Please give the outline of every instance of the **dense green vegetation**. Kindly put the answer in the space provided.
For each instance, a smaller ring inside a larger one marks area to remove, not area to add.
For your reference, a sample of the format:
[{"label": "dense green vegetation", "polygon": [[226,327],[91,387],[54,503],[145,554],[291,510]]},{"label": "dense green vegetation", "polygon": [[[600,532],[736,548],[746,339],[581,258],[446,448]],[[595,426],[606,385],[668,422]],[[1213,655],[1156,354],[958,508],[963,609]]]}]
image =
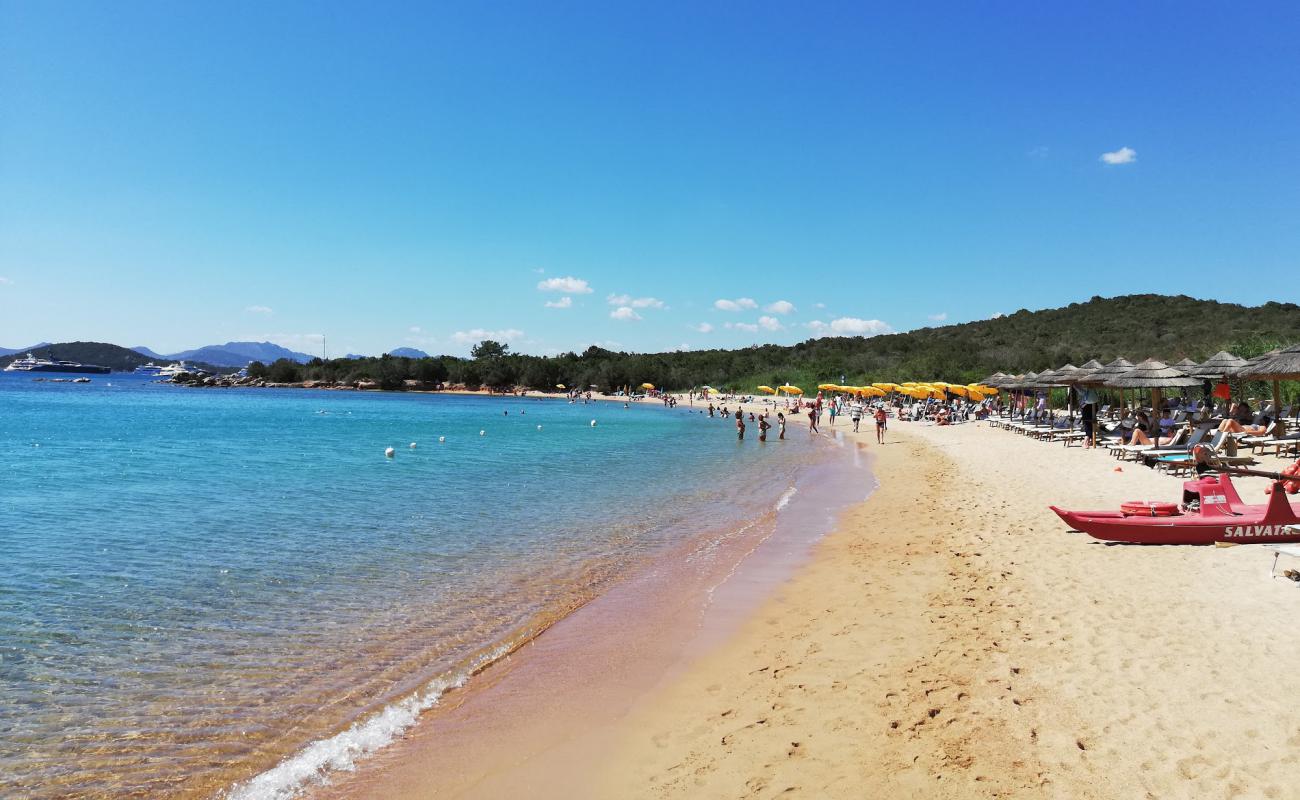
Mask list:
[{"label": "dense green vegetation", "polygon": [[1179,296],[1135,295],[1106,299],[1098,297],[1066,307],[1032,312],[1023,310],[1000,318],[873,337],[834,337],[811,340],[791,346],[766,345],[734,350],[712,350],[647,354],[617,353],[595,347],[553,357],[519,355],[494,341],[480,344],[469,359],[447,356],[414,359],[397,357],[320,360],[299,364],[288,360],[250,366],[250,374],[278,382],[317,380],[351,382],[370,379],[385,388],[401,388],[407,380],[500,388],[523,386],[536,389],[596,386],[605,391],[648,382],[667,389],[683,389],[704,385],[751,390],[760,383],[775,386],[787,382],[807,387],[826,381],[854,383],[912,380],[974,381],[994,371],[1014,372],[1037,371],[1096,358],[1104,362],[1122,356],[1135,362],[1153,356],[1171,362],[1187,357],[1200,361],[1222,349],[1248,357],[1286,343],[1300,341],[1300,306],[1271,302],[1255,308]]}]

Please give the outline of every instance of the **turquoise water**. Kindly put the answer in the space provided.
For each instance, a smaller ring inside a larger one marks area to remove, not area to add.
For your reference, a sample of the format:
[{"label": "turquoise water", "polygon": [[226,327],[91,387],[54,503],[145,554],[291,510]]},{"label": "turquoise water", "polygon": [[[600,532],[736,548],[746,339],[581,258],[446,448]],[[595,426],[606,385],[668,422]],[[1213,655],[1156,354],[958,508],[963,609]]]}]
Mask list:
[{"label": "turquoise water", "polygon": [[723,529],[775,504],[825,445],[802,434],[784,442],[737,442],[730,423],[657,403],[584,405],[552,400],[285,390],[192,390],[119,375],[97,377],[91,384],[57,384],[7,374],[0,378],[0,537],[6,568],[0,571],[0,796],[212,796],[240,782],[239,797],[283,797],[324,767],[345,767],[404,728],[444,691],[665,549],[703,531]]}]

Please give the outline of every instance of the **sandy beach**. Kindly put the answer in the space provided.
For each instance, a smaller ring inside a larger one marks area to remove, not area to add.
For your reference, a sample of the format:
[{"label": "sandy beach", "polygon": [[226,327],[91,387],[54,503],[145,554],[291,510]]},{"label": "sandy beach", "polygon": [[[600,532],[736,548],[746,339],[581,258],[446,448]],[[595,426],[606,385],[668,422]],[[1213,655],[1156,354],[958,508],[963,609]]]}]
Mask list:
[{"label": "sandy beach", "polygon": [[[846,512],[804,565],[721,644],[647,684],[629,685],[598,719],[559,704],[493,745],[470,725],[460,730],[481,748],[455,748],[460,756],[494,763],[482,773],[461,761],[457,781],[433,768],[445,759],[428,760],[432,748],[400,748],[380,766],[336,787],[346,796],[486,797],[505,787],[536,797],[1063,797],[1285,797],[1296,768],[1300,727],[1288,713],[1290,690],[1300,684],[1284,667],[1300,656],[1300,645],[1285,634],[1296,590],[1292,582],[1268,578],[1272,553],[1257,547],[1112,547],[1067,530],[1046,506],[1109,507],[1124,499],[1178,497],[1180,480],[1091,451],[1038,442],[975,423],[945,428],[892,421],[886,445],[869,442],[880,486],[870,499]],[[1239,483],[1248,503],[1261,499],[1265,481],[1249,478]],[[522,735],[532,749],[511,755]],[[806,422],[791,425],[790,435],[805,435]]]},{"label": "sandy beach", "polygon": [[[1292,582],[1268,578],[1272,553],[1257,547],[1113,547],[1066,530],[1046,506],[1110,507],[1127,498],[1178,498],[1181,481],[1129,463],[1121,468],[1103,453],[1043,443],[973,423],[947,428],[892,422],[888,444],[874,448],[881,487],[871,499],[845,516],[808,565],[737,636],[664,691],[647,698],[627,722],[621,753],[606,765],[600,795],[650,797],[758,797],[788,793],[817,797],[1138,797],[1284,797],[1296,772],[1300,727],[1288,710],[1299,680],[1284,667],[1300,656],[1300,644],[1286,634],[1297,596]],[[1264,480],[1239,481],[1247,502],[1262,501]]]}]

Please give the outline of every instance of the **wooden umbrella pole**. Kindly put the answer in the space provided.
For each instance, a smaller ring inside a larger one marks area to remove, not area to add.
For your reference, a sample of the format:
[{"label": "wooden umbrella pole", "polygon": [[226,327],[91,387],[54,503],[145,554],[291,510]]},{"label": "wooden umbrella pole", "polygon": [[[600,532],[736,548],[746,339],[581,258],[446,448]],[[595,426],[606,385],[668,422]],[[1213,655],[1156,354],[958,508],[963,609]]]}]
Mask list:
[{"label": "wooden umbrella pole", "polygon": [[1273,417],[1275,421],[1274,438],[1280,438],[1286,436],[1285,422],[1282,416],[1282,411],[1280,391],[1280,380],[1274,378],[1273,383]]}]

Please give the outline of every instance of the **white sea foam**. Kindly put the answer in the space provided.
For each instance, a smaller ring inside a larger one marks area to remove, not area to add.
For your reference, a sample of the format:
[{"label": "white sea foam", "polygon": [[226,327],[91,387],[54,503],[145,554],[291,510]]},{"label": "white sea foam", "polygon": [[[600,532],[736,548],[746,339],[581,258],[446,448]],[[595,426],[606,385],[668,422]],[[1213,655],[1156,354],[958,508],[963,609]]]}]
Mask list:
[{"label": "white sea foam", "polygon": [[781,495],[776,504],[775,509],[779,511],[785,508],[797,492],[798,490],[796,486],[791,486]]},{"label": "white sea foam", "polygon": [[227,800],[289,800],[298,796],[311,784],[326,785],[332,772],[353,771],[359,761],[387,745],[417,722],[421,713],[435,707],[448,690],[462,687],[473,674],[511,652],[512,645],[505,643],[482,655],[457,675],[434,681],[412,695],[390,704],[332,737],[314,742],[270,769],[241,784],[231,788],[226,794]]}]

